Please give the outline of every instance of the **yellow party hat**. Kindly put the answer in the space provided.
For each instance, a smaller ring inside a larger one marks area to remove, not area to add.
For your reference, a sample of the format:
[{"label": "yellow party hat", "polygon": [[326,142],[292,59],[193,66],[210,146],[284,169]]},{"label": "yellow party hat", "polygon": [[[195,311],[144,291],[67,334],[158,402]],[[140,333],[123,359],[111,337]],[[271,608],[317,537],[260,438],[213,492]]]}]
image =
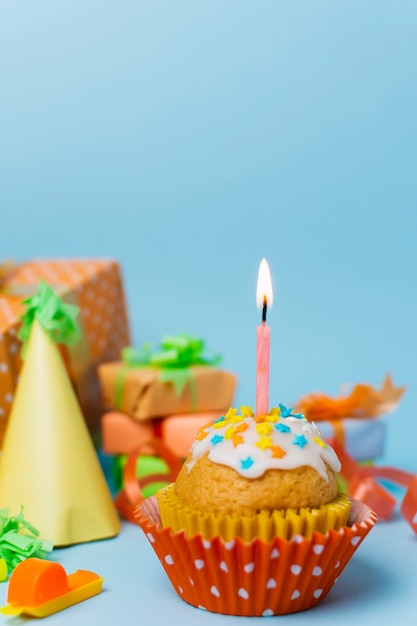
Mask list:
[{"label": "yellow party hat", "polygon": [[[76,328],[70,316],[65,315],[65,309],[77,309],[63,303],[44,282],[37,297],[28,300],[30,324],[20,336],[29,338],[25,348],[25,358],[8,422],[0,462],[0,506],[16,512],[23,505],[26,518],[40,531],[40,536],[53,542],[55,546],[71,545],[115,536],[120,530],[120,523],[102,470],[77,399],[55,340],[59,334],[76,336]],[[38,314],[46,300],[46,315]]]}]

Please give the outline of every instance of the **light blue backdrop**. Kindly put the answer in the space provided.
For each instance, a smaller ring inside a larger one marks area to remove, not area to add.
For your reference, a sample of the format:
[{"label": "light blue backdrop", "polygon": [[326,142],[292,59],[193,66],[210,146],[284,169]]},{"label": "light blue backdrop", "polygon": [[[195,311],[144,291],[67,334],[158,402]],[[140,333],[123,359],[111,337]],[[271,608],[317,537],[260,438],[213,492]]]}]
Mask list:
[{"label": "light blue backdrop", "polygon": [[417,3],[405,0],[242,1],[78,1],[69,2],[0,0],[0,165],[1,257],[22,260],[34,257],[70,256],[113,257],[120,261],[124,275],[134,342],[157,341],[163,333],[189,332],[205,336],[209,348],[224,355],[223,365],[240,377],[236,403],[255,403],[255,327],[261,317],[255,306],[256,276],[263,255],[270,261],[276,302],[267,319],[272,326],[271,403],[291,404],[302,394],[318,389],[335,395],[343,383],[368,382],[379,385],[387,371],[408,390],[398,412],[388,417],[387,460],[415,472],[417,382],[416,369],[416,217]]}]

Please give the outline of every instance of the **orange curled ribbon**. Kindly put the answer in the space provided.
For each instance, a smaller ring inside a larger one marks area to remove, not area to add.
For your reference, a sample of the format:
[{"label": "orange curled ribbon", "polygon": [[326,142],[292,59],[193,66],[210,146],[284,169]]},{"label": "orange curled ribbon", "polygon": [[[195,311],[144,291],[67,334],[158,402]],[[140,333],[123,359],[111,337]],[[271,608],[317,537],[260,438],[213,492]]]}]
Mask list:
[{"label": "orange curled ribbon", "polygon": [[372,418],[391,411],[395,409],[406,388],[404,387],[394,387],[391,376],[387,374],[379,391],[369,384],[356,384],[350,394],[333,398],[321,393],[311,393],[301,398],[296,405],[296,410],[302,413],[309,421],[332,421],[344,418]]},{"label": "orange curled ribbon", "polygon": [[391,376],[387,374],[379,390],[368,384],[357,384],[348,395],[343,395],[333,398],[321,393],[310,393],[300,399],[296,405],[296,410],[300,412],[310,421],[320,422],[325,421],[331,424],[335,438],[341,445],[345,446],[345,425],[342,419],[349,418],[375,418],[384,413],[390,412],[395,409],[406,388],[404,387],[395,387],[392,382]]},{"label": "orange curled ribbon", "polygon": [[417,532],[417,476],[407,471],[387,466],[360,466],[335,439],[326,439],[327,443],[332,446],[338,456],[342,466],[341,475],[348,483],[348,494],[353,498],[361,501],[370,506],[380,518],[386,520],[390,519],[396,505],[396,500],[388,490],[378,483],[376,479],[385,479],[406,488],[406,492],[402,502],[400,512],[416,534]]},{"label": "orange curled ribbon", "polygon": [[[134,509],[144,498],[141,487],[158,481],[175,482],[177,476],[183,464],[176,455],[159,440],[155,438],[138,445],[129,453],[127,459],[123,472],[123,487],[114,499],[115,505],[121,515],[129,521],[136,524],[137,520],[134,516]],[[151,453],[155,454],[165,461],[169,469],[169,473],[165,474],[152,474],[139,479],[136,474],[137,462],[138,457],[142,454],[149,454]]]}]

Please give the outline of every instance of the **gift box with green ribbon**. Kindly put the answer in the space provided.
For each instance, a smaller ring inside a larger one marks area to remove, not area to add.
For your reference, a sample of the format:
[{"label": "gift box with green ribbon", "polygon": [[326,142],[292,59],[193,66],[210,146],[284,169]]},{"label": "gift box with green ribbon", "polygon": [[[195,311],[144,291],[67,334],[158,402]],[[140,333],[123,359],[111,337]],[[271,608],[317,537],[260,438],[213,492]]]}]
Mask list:
[{"label": "gift box with green ribbon", "polygon": [[129,347],[122,350],[122,361],[101,364],[98,369],[103,395],[103,401],[106,408],[119,410],[139,420],[153,419],[175,414],[226,410],[232,405],[236,384],[236,376],[217,367],[221,357],[207,357],[204,353],[205,346],[202,339],[183,334],[163,337],[159,347],[154,351],[148,344],[140,349]]}]

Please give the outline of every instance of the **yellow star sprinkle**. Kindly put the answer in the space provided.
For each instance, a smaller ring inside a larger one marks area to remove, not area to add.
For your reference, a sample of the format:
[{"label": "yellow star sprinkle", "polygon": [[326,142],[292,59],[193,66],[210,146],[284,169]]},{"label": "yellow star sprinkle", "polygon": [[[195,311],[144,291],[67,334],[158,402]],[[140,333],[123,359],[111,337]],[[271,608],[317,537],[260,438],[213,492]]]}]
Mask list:
[{"label": "yellow star sprinkle", "polygon": [[279,416],[274,414],[271,414],[266,416],[266,421],[268,422],[275,423],[279,420]]},{"label": "yellow star sprinkle", "polygon": [[261,435],[268,435],[272,432],[273,428],[272,424],[265,422],[263,422],[256,425],[256,431]]},{"label": "yellow star sprinkle", "polygon": [[279,407],[273,407],[272,409],[271,407],[270,414],[272,416],[278,416],[282,413],[281,412]]},{"label": "yellow star sprinkle", "polygon": [[241,409],[241,413],[243,417],[252,417],[254,414],[252,408],[248,406],[243,406],[242,404]]},{"label": "yellow star sprinkle", "polygon": [[226,430],[224,434],[224,438],[227,439],[231,439],[235,433],[235,429],[233,426],[229,426]]},{"label": "yellow star sprinkle", "polygon": [[225,416],[225,420],[232,420],[237,414],[237,410],[238,409],[230,407],[232,408],[229,408]]},{"label": "yellow star sprinkle", "polygon": [[314,436],[313,439],[317,444],[323,448],[326,448],[326,443],[320,438],[316,436]]},{"label": "yellow star sprinkle", "polygon": [[272,440],[271,436],[261,436],[261,438],[254,444],[257,446],[262,450],[273,447],[272,446]]},{"label": "yellow star sprinkle", "polygon": [[231,416],[229,421],[232,423],[238,423],[242,421],[242,416],[237,414],[232,416]]}]

